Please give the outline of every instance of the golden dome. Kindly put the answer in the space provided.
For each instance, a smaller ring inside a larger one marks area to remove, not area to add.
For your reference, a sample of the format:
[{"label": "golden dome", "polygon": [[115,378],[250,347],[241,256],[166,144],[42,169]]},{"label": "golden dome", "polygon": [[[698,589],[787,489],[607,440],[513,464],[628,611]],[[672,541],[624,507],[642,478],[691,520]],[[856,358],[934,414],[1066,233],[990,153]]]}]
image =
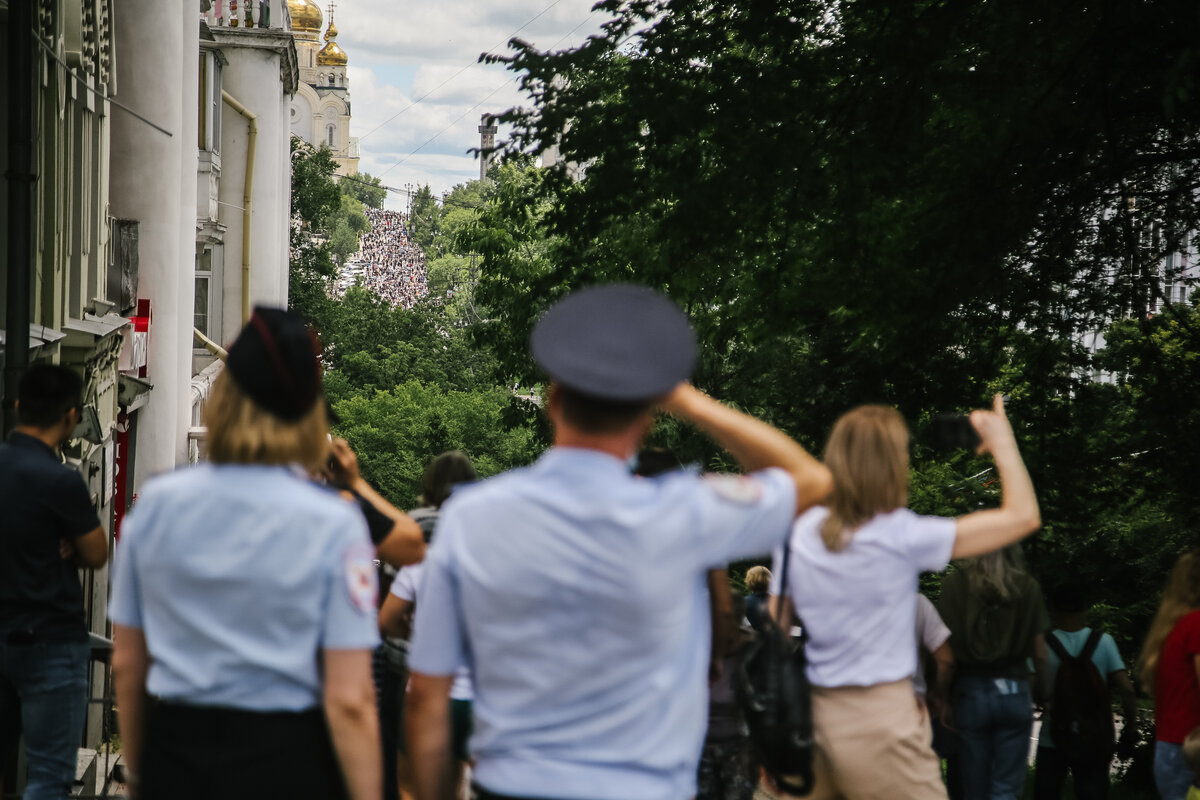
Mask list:
[{"label": "golden dome", "polygon": [[338,33],[331,15],[331,20],[325,34],[326,44],[317,54],[317,64],[323,66],[345,66],[349,60],[346,54],[335,41]]},{"label": "golden dome", "polygon": [[292,32],[304,34],[311,34],[315,39],[322,27],[323,17],[320,7],[312,0],[287,0],[292,23]]}]

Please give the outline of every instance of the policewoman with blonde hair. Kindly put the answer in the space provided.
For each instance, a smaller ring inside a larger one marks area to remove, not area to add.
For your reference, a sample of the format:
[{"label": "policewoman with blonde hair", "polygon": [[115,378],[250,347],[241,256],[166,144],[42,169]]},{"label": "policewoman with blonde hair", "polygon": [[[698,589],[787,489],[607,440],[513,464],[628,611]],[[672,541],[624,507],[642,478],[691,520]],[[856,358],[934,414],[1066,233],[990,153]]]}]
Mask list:
[{"label": "policewoman with blonde hair", "polygon": [[229,350],[226,368],[216,380],[206,406],[210,462],[148,481],[125,523],[117,553],[110,615],[114,623],[114,674],[125,765],[141,798],[349,798],[379,800],[382,784],[379,737],[371,672],[371,649],[379,642],[375,619],[376,579],[364,517],[355,506],[309,481],[306,474],[330,457],[317,342],[298,317],[282,309],[258,308]]},{"label": "policewoman with blonde hair", "polygon": [[[1028,535],[1041,525],[1037,501],[999,396],[992,411],[973,411],[970,422],[981,440],[979,451],[993,456],[1003,484],[1001,507],[954,518],[921,517],[908,509],[908,431],[898,411],[884,406],[863,406],[846,413],[834,425],[823,458],[834,479],[830,501],[797,517],[789,542],[788,581],[790,599],[806,633],[807,676],[812,685],[816,753],[814,798],[946,798],[938,760],[932,751],[929,719],[916,702],[911,681],[918,665],[914,637],[918,575],[923,571],[944,569],[952,557],[959,558],[997,550]],[[782,551],[776,557],[773,583],[777,593],[782,576]]]}]

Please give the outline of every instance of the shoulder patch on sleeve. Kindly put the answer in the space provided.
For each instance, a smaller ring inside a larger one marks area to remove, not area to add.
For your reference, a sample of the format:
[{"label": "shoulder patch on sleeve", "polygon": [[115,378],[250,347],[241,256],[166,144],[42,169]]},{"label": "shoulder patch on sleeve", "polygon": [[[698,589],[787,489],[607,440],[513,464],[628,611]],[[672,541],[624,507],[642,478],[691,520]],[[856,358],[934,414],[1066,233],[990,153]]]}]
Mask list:
[{"label": "shoulder patch on sleeve", "polygon": [[343,553],[343,575],[348,594],[353,606],[364,613],[375,613],[377,606],[378,585],[373,548],[365,542],[356,542],[345,549]]},{"label": "shoulder patch on sleeve", "polygon": [[751,505],[760,501],[764,494],[763,486],[756,478],[746,475],[706,474],[703,478],[705,485],[712,489],[715,494],[722,499],[729,502],[742,505]]}]

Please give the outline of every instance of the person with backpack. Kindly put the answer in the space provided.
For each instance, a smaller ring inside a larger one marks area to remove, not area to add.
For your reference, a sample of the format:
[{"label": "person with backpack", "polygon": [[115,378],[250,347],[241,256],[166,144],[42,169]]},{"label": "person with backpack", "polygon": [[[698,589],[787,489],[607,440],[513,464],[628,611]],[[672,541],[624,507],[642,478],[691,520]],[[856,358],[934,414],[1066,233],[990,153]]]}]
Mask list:
[{"label": "person with backpack", "polygon": [[1055,800],[1061,796],[1068,771],[1074,779],[1075,795],[1080,800],[1102,799],[1106,796],[1109,784],[1109,769],[1114,751],[1114,725],[1109,688],[1115,689],[1120,698],[1125,720],[1117,752],[1128,758],[1137,740],[1137,702],[1125,664],[1112,637],[1098,629],[1086,626],[1085,615],[1087,608],[1082,592],[1075,586],[1067,584],[1052,589],[1049,600],[1056,627],[1045,635],[1048,652],[1045,681],[1050,693],[1039,736],[1035,772],[1035,800]]},{"label": "person with backpack", "polygon": [[[1019,546],[1013,547],[963,560],[944,580],[937,608],[951,631],[951,643],[956,665],[956,676],[952,696],[953,723],[961,738],[961,764],[966,796],[972,800],[1015,800],[1020,797],[1028,769],[1027,762],[1033,723],[1034,698],[1037,688],[1033,678],[1044,670],[1045,648],[1043,633],[1050,625],[1039,583],[1026,571]],[[1036,669],[1028,668],[1031,657]]]}]

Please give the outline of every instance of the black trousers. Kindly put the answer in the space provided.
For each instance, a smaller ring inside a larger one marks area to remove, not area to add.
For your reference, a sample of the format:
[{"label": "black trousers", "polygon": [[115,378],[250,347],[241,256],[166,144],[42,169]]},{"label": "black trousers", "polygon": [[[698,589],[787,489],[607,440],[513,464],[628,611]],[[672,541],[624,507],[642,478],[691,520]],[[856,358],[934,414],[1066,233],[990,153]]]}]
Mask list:
[{"label": "black trousers", "polygon": [[1107,797],[1109,786],[1109,766],[1111,762],[1074,763],[1057,748],[1039,747],[1036,754],[1034,785],[1034,800],[1057,800],[1061,798],[1067,773],[1070,772],[1074,780],[1075,797],[1079,800],[1103,800]]},{"label": "black trousers", "polygon": [[262,800],[276,797],[291,800],[322,800],[347,797],[322,712],[318,709],[302,712],[256,712],[237,709],[197,707],[158,702],[149,708],[141,768],[141,796],[143,800]]}]

